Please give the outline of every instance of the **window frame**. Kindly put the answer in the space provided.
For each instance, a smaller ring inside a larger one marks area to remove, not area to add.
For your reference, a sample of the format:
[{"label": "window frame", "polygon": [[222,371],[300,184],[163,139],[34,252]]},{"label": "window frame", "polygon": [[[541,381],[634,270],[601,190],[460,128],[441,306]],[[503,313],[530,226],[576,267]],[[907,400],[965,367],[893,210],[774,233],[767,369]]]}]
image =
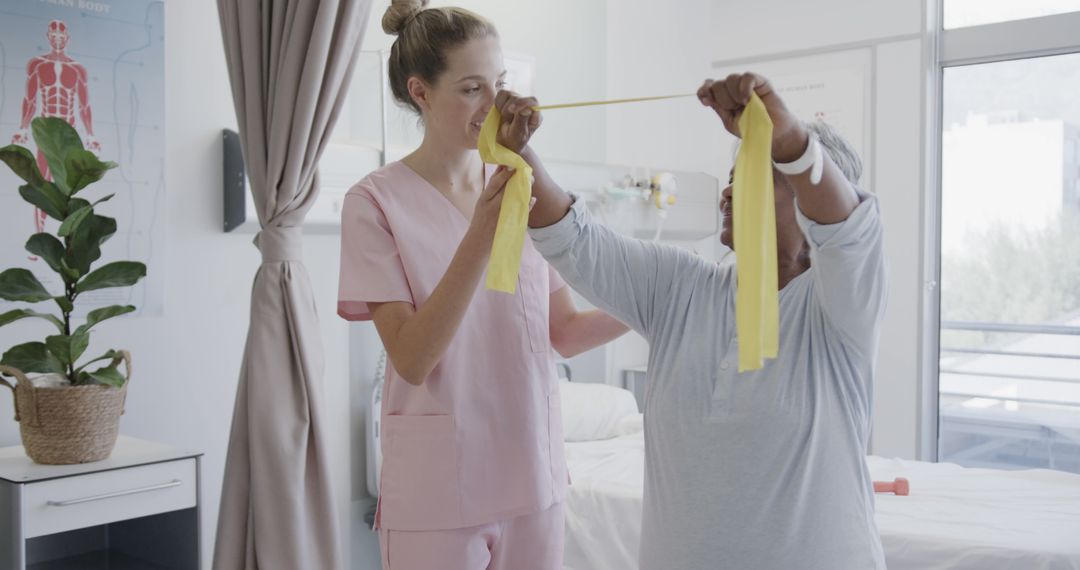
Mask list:
[{"label": "window frame", "polygon": [[918,397],[919,412],[917,444],[917,459],[938,462],[940,393],[939,378],[940,350],[941,202],[942,196],[943,78],[944,68],[1080,53],[1080,12],[1074,12],[952,29],[943,29],[945,0],[926,0],[924,7],[924,125],[923,181],[929,191],[923,193],[922,268],[921,330],[920,348],[921,376]]}]

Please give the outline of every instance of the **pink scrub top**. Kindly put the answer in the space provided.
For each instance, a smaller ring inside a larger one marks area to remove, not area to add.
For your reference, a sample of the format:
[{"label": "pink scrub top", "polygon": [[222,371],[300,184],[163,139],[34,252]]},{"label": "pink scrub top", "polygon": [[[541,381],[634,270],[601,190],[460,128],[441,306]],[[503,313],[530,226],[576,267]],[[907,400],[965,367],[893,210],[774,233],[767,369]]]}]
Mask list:
[{"label": "pink scrub top", "polygon": [[[517,290],[514,295],[486,290],[482,278],[461,324],[443,357],[420,387],[407,383],[389,366],[382,400],[382,468],[377,527],[393,530],[414,531],[466,528],[543,510],[564,500],[568,476],[564,455],[560,400],[548,323],[550,294],[566,285],[526,238]],[[418,309],[426,302],[445,273],[470,223],[445,196],[405,164],[396,161],[371,173],[349,191],[343,203],[338,315],[350,321],[371,320],[368,302],[408,302]]]}]

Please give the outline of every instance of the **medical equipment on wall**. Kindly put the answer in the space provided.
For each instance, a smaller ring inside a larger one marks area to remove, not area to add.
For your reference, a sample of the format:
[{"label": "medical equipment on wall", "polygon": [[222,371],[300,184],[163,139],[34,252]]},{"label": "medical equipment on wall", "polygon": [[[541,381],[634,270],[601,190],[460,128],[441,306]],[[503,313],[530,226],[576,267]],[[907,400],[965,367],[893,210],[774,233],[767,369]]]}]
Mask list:
[{"label": "medical equipment on wall", "polygon": [[718,178],[699,172],[660,171],[650,168],[551,161],[546,168],[565,190],[579,196],[602,222],[616,231],[639,239],[692,242],[715,235],[719,229],[719,208],[720,186]]},{"label": "medical equipment on wall", "polygon": [[657,218],[656,229],[651,241],[659,241],[662,231],[664,222],[667,218],[669,209],[676,205],[677,183],[674,175],[668,172],[664,172],[651,176],[637,177],[632,171],[621,180],[600,188],[597,192],[602,203],[608,203],[620,200],[640,201],[646,208],[653,205]]},{"label": "medical equipment on wall", "polygon": [[380,354],[373,382],[370,403],[367,420],[365,455],[367,486],[368,493],[374,497],[378,497],[379,481],[382,460],[381,437],[381,401],[386,377],[387,359],[387,354],[384,349]]}]

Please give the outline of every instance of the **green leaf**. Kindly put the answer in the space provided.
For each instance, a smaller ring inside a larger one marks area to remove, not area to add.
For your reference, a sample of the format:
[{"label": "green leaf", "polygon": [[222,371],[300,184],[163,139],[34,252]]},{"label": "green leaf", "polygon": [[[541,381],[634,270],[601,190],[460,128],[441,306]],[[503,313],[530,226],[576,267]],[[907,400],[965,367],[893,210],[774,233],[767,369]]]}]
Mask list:
[{"label": "green leaf", "polygon": [[34,303],[51,299],[52,297],[45,288],[29,270],[18,268],[13,268],[0,273],[0,298],[11,301],[20,301]]},{"label": "green leaf", "polygon": [[93,207],[109,200],[115,196],[115,194],[110,194],[90,204],[84,200],[76,198],[71,200],[70,204],[78,204],[78,209],[72,209],[72,213],[64,220],[57,234],[62,237],[68,237],[75,233],[84,220],[89,216],[93,215]]},{"label": "green leaf", "polygon": [[90,265],[101,257],[100,247],[116,232],[116,223],[114,219],[93,214],[78,227],[70,238],[68,252],[65,258],[68,266],[79,271],[80,275],[84,275],[90,271]]},{"label": "green leaf", "polygon": [[46,181],[38,168],[35,156],[27,148],[17,145],[8,145],[0,149],[0,160],[6,163],[13,172],[25,181],[31,186],[36,188],[42,185]]},{"label": "green leaf", "polygon": [[119,261],[105,265],[90,273],[77,284],[75,292],[80,293],[106,288],[130,286],[146,275],[146,266],[141,262]]},{"label": "green leaf", "polygon": [[111,199],[115,196],[115,192],[114,194],[110,194],[104,197],[97,200],[90,205],[92,206],[96,206],[100,204],[110,200]]},{"label": "green leaf", "polygon": [[86,206],[74,211],[64,219],[58,232],[59,237],[67,237],[75,231],[78,227],[87,217],[93,213],[92,206]]},{"label": "green leaf", "polygon": [[65,253],[65,248],[62,242],[50,233],[37,233],[30,237],[25,246],[27,251],[45,260],[50,267],[55,271],[62,274],[63,268],[61,264]]},{"label": "green leaf", "polygon": [[68,154],[65,160],[67,171],[67,183],[73,195],[89,185],[102,179],[108,170],[117,167],[117,163],[100,161],[91,151],[75,149]]},{"label": "green leaf", "polygon": [[56,220],[63,221],[67,215],[68,209],[67,199],[57,188],[52,182],[45,182],[37,188],[27,185],[19,186],[19,194],[26,201],[37,207]]},{"label": "green leaf", "polygon": [[53,298],[53,299],[61,309],[64,313],[71,313],[73,310],[73,305],[71,301],[64,296],[59,296]]},{"label": "green leaf", "polygon": [[13,347],[3,354],[0,363],[20,370],[25,373],[64,373],[64,365],[47,348],[45,344],[40,342],[31,342]]},{"label": "green leaf", "polygon": [[70,284],[79,280],[84,275],[76,269],[70,267],[65,259],[61,259],[61,270],[60,272],[63,277],[66,284]]},{"label": "green leaf", "polygon": [[117,370],[115,366],[109,366],[87,373],[95,382],[115,387],[121,387],[126,381],[122,374]]},{"label": "green leaf", "polygon": [[25,318],[40,318],[53,323],[61,333],[65,331],[63,322],[53,315],[44,313],[40,313],[26,309],[17,309],[1,314],[0,315],[0,327]]},{"label": "green leaf", "polygon": [[50,352],[54,355],[65,365],[69,365],[75,362],[85,351],[89,342],[89,335],[85,333],[80,334],[69,335],[57,335],[46,337],[46,346]]},{"label": "green leaf", "polygon": [[78,134],[72,126],[63,119],[56,117],[40,117],[34,119],[31,124],[33,136],[38,148],[45,156],[53,178],[60,190],[69,197],[72,193],[71,188],[68,184],[68,176],[65,158],[74,150],[83,150],[83,145]]},{"label": "green leaf", "polygon": [[87,373],[80,372],[91,364],[106,360],[111,360],[117,356],[118,352],[110,349],[105,354],[87,362],[75,369],[76,376],[80,378],[81,383],[83,380],[83,375]]},{"label": "green leaf", "polygon": [[136,311],[136,307],[129,305],[124,306],[118,305],[114,305],[93,310],[88,313],[87,318],[87,322],[76,330],[76,334],[87,332],[94,326],[103,321]]}]

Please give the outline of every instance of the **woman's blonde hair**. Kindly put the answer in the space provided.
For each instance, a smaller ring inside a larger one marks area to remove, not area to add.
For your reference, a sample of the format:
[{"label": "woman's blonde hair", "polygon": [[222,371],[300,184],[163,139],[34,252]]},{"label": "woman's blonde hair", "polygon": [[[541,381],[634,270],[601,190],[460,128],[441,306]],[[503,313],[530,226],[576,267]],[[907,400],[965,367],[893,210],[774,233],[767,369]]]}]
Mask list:
[{"label": "woman's blonde hair", "polygon": [[497,30],[491,22],[466,9],[454,7],[426,8],[430,0],[393,0],[382,18],[382,26],[385,33],[398,36],[391,48],[389,59],[389,81],[394,98],[420,114],[420,108],[409,94],[407,85],[410,77],[417,76],[433,86],[447,67],[446,52],[470,40],[488,37],[498,37]]}]

